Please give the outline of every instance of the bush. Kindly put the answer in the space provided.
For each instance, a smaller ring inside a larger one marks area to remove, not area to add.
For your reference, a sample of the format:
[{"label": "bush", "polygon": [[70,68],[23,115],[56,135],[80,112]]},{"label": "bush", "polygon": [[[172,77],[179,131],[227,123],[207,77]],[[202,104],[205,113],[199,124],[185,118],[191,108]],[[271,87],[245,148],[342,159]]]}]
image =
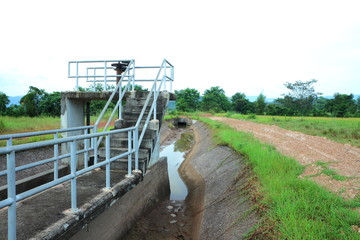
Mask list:
[{"label": "bush", "polygon": [[247,119],[256,119],[256,115],[254,114],[249,114],[247,117]]}]

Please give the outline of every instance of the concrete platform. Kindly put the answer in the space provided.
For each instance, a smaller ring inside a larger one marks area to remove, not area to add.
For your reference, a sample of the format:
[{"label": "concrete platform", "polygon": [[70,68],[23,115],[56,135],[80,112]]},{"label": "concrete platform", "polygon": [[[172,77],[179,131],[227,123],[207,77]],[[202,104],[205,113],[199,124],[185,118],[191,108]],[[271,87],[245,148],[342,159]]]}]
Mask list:
[{"label": "concrete platform", "polygon": [[[84,175],[77,179],[77,199],[79,212],[75,213],[70,210],[71,205],[70,196],[70,182],[67,182],[20,202],[17,207],[17,239],[30,239],[41,233],[41,238],[46,237],[46,239],[53,238],[67,234],[71,234],[67,231],[75,224],[81,229],[86,222],[79,224],[74,221],[84,219],[85,216],[91,215],[94,217],[100,213],[97,207],[104,208],[105,205],[109,205],[113,199],[123,195],[139,183],[142,177],[139,173],[132,179],[125,179],[126,172],[122,171],[111,171],[111,187],[115,189],[111,191],[105,189],[105,171],[101,170],[97,170]],[[7,209],[2,209],[0,213],[0,239],[7,239]],[[76,226],[72,231],[76,230]]]}]

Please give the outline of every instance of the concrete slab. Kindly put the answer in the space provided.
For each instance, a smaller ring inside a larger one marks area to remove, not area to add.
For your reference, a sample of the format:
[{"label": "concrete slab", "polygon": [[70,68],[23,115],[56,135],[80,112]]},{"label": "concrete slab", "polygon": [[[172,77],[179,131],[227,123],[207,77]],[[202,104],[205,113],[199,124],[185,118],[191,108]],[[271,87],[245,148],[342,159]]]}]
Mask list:
[{"label": "concrete slab", "polygon": [[[22,201],[17,206],[17,239],[29,239],[42,232],[46,229],[53,225],[52,229],[52,233],[59,233],[66,230],[65,228],[66,224],[69,225],[72,219],[81,217],[81,213],[85,212],[92,207],[91,200],[103,197],[108,194],[111,199],[114,195],[107,190],[104,190],[105,184],[105,172],[102,170],[97,170],[82,176],[77,179],[78,191],[77,199],[78,203],[78,207],[81,211],[75,215],[70,209],[71,208],[70,193],[70,182],[65,183]],[[7,209],[2,209],[0,213],[0,239],[7,239]],[[123,180],[126,172],[122,171],[111,171],[111,186],[113,187]],[[140,175],[129,184],[133,185],[140,181]]]}]

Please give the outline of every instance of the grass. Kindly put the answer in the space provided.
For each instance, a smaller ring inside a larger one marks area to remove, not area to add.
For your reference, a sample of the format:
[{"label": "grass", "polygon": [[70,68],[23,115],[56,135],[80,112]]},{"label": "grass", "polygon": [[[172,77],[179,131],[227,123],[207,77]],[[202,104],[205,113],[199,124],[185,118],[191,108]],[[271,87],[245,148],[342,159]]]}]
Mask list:
[{"label": "grass", "polygon": [[261,222],[248,237],[254,239],[262,239],[258,236],[268,236],[269,232],[272,233],[272,239],[359,239],[359,234],[352,229],[352,226],[360,224],[360,218],[358,213],[352,209],[356,207],[360,207],[360,198],[352,200],[345,200],[319,186],[310,180],[297,178],[303,171],[303,166],[293,159],[280,154],[271,146],[261,143],[249,134],[236,131],[224,124],[204,118],[198,118],[213,128],[216,144],[227,145],[243,155],[244,155],[253,172],[254,176],[259,182],[259,192],[262,196],[257,204],[259,209],[264,209]]},{"label": "grass", "polygon": [[[61,128],[60,117],[33,117],[35,118],[27,117],[18,117],[0,116],[0,135],[28,132],[40,131],[44,130],[57,129]],[[13,145],[16,145],[40,141],[51,140],[55,137],[51,134],[48,135],[30,137],[14,139],[13,141]],[[100,123],[105,123],[110,116],[111,112],[107,112]],[[91,116],[90,123],[94,124],[97,119],[97,116]],[[2,140],[0,143],[0,147],[6,146],[6,141]],[[99,127],[98,131],[102,131],[103,127]]]},{"label": "grass", "polygon": [[283,116],[245,115],[238,114],[229,112],[229,113],[216,114],[218,116],[222,116],[236,119],[240,119],[271,125],[276,125],[282,128],[295,131],[302,132],[306,134],[325,137],[340,143],[344,143],[359,147],[360,147],[360,118],[338,118],[316,117],[291,117]]}]

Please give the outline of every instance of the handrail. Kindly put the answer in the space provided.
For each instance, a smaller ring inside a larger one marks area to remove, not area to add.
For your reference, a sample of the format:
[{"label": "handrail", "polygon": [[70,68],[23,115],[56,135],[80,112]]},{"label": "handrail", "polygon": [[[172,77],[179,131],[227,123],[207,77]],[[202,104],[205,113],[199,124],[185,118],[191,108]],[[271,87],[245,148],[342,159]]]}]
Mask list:
[{"label": "handrail", "polygon": [[[24,199],[47,189],[67,181],[71,181],[71,210],[77,211],[76,186],[76,177],[102,166],[106,166],[106,188],[110,189],[110,163],[126,156],[128,157],[128,172],[127,176],[132,177],[132,155],[135,159],[135,171],[139,169],[139,149],[149,122],[152,117],[156,120],[157,102],[162,87],[166,87],[166,82],[170,82],[170,93],[172,90],[172,81],[174,81],[174,68],[165,58],[160,66],[137,67],[134,60],[119,60],[129,62],[124,72],[120,75],[107,75],[107,64],[111,62],[120,62],[117,60],[111,60],[101,61],[105,66],[98,69],[104,69],[104,75],[98,75],[94,73],[94,81],[100,81],[96,77],[104,77],[103,81],[106,89],[106,81],[110,82],[115,81],[110,77],[119,77],[119,81],[94,125],[61,129],[47,130],[43,131],[4,135],[0,135],[0,140],[7,140],[8,146],[0,148],[0,155],[7,154],[7,169],[0,172],[0,176],[7,175],[8,191],[8,195],[7,199],[0,201],[0,208],[8,207],[8,239],[16,239],[16,202]],[[111,131],[106,131],[115,114],[119,107],[119,117],[121,117],[122,100],[131,87],[133,91],[135,81],[152,81],[153,83],[150,90],[135,126]],[[54,162],[54,178],[52,181],[19,194],[16,193],[16,172],[20,171],[50,162]],[[15,162],[15,157],[17,152],[47,146],[54,146],[54,156],[50,158],[45,159],[32,163],[16,167]],[[128,132],[128,148],[126,152],[112,157],[110,155],[110,136],[122,132]],[[12,139],[22,137],[27,137],[48,134],[53,134],[55,139],[31,143],[16,145],[12,146]],[[78,79],[89,77],[89,75],[83,75],[79,74],[79,63],[99,63],[99,61],[72,61],[69,63],[68,78],[76,78],[76,85],[78,88]],[[155,79],[135,79],[135,69],[149,68],[159,68]],[[96,132],[99,124],[110,104],[113,100],[118,92],[119,98],[104,128],[104,132]],[[70,173],[62,177],[57,177],[58,165],[58,161],[65,158],[69,158]],[[97,162],[97,158],[98,145],[105,136],[105,160],[101,162]],[[58,138],[58,134],[73,131],[84,131],[82,135],[70,136],[63,138]],[[81,170],[76,168],[77,156],[84,153],[84,166]],[[139,136],[139,128],[147,107],[151,107],[145,120],[143,128]],[[59,145],[64,144],[70,146],[70,152],[63,153],[59,153]],[[88,166],[87,159],[92,151],[95,158],[93,166]],[[76,63],[76,75],[71,75],[70,66],[72,63]],[[84,148],[78,148],[78,142],[83,142]],[[124,81],[128,81],[123,90],[122,87]],[[87,129],[93,129],[92,133],[87,133]],[[91,140],[92,146],[89,146]]]},{"label": "handrail", "polygon": [[88,129],[94,128],[94,125],[91,125],[87,126],[75,127],[63,129],[54,129],[41,131],[33,132],[16,133],[14,134],[0,135],[0,140],[6,140],[12,138],[12,139],[17,138],[27,137],[44,135],[60,133],[66,132],[83,130]]}]

